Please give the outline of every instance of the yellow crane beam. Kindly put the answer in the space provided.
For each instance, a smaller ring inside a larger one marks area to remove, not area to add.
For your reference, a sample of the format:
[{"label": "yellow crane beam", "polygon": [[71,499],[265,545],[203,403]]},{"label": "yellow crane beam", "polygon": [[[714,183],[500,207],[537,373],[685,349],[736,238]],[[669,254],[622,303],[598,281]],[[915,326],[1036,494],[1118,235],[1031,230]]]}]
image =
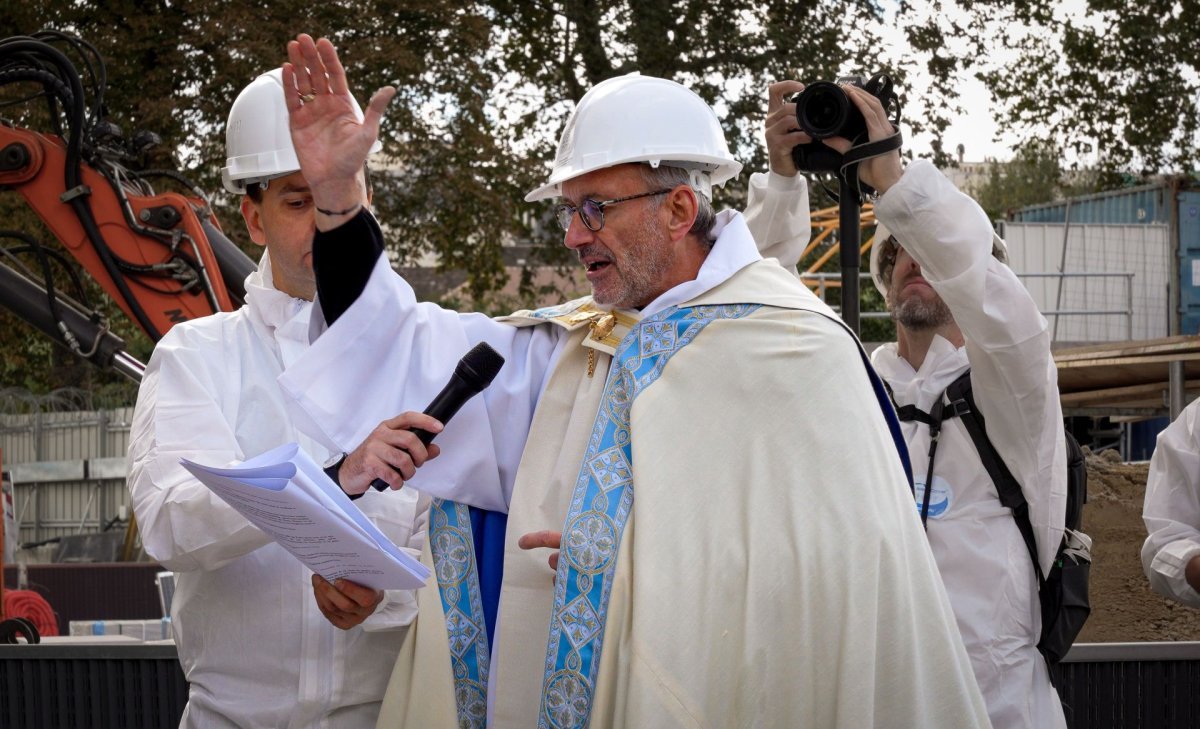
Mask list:
[{"label": "yellow crane beam", "polygon": [[[830,238],[834,238],[834,242],[802,271],[802,275],[819,273],[840,250],[840,242],[835,234],[840,228],[840,217],[839,208],[835,206],[815,211],[811,214],[812,237],[801,257],[801,265],[815,251]],[[874,228],[876,224],[873,205],[869,204],[864,205],[860,213],[860,226],[864,231],[871,228],[871,236],[861,235],[865,242],[860,246],[860,255],[867,252],[874,243]],[[837,280],[825,281],[824,287],[829,288],[840,287],[841,282]],[[820,287],[820,282],[811,279],[805,282],[814,290]]]}]

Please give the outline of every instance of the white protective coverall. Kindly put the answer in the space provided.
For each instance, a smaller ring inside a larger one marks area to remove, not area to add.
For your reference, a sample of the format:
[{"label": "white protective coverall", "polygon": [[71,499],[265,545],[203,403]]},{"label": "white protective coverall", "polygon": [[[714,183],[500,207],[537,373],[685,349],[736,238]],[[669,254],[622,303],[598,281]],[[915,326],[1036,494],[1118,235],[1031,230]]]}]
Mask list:
[{"label": "white protective coverall", "polygon": [[[618,552],[611,596],[594,694],[588,701],[546,677],[546,643],[556,596],[544,552],[517,549],[517,537],[535,528],[562,530],[612,358],[600,348],[593,360],[580,345],[587,330],[545,323],[520,328],[415,302],[411,289],[380,258],[364,293],[279,379],[332,447],[357,442],[379,420],[407,407],[381,372],[415,372],[428,362],[425,345],[450,339],[464,346],[487,339],[509,362],[479,399],[487,412],[460,412],[441,435],[466,440],[468,467],[489,444],[496,449],[500,485],[453,477],[445,468],[460,456],[442,441],[441,472],[419,473],[409,484],[484,506],[511,499],[502,591],[489,700],[493,727],[537,727],[544,684],[562,689],[554,718],[578,726],[572,712],[587,702],[595,726],[644,727],[752,725],[814,727],[987,726],[986,714],[918,521],[910,510],[902,471],[854,340],[816,299],[773,263],[762,262],[741,216],[727,211],[718,217],[719,236],[695,279],[671,289],[639,312],[619,312],[635,321],[693,304],[743,311],[742,319],[707,324],[633,403],[630,431],[635,454],[629,477],[638,487],[623,540],[595,543],[597,550]],[[437,597],[423,602],[416,635],[430,624],[444,635],[415,649],[427,654],[396,670],[424,683],[382,716],[380,726],[456,726],[450,672],[443,616],[428,622]],[[515,318],[556,318],[595,307],[588,299]],[[624,341],[654,348],[673,339],[653,328]],[[867,447],[851,452],[821,438],[853,432]],[[528,445],[497,437],[528,432]],[[748,314],[734,303],[763,302]],[[349,348],[369,355],[346,359]],[[445,361],[435,383],[454,365]],[[862,532],[847,544],[845,533]]]},{"label": "white protective coverall", "polygon": [[[373,616],[347,632],[332,626],[316,607],[309,570],[180,467],[180,457],[215,466],[238,462],[295,439],[319,462],[330,454],[291,425],[276,378],[307,345],[311,304],[278,291],[271,284],[269,257],[264,253],[259,270],[247,277],[247,302],[241,309],[175,325],[156,346],[141,384],[131,432],[129,488],[144,547],[149,555],[178,574],[171,612],[179,658],[190,687],[182,727],[373,727],[392,665],[417,608],[413,591],[389,591]],[[357,504],[399,547],[420,550],[424,537],[416,493],[369,492]]]},{"label": "white protective coverall", "polygon": [[[918,159],[876,203],[875,214],[921,267],[923,276],[947,304],[966,341],[961,349],[939,336],[933,342],[919,371],[898,355],[895,342],[881,346],[871,356],[878,373],[892,387],[897,406],[913,404],[927,413],[949,384],[970,367],[975,402],[985,418],[987,435],[1021,486],[1027,502],[1043,571],[1048,571],[1062,537],[1066,494],[1065,444],[1056,373],[1046,321],[1012,270],[991,256],[993,229],[979,205],[955,188],[930,162]],[[964,425],[956,418],[944,422],[936,457],[927,534],[993,724],[998,729],[1064,727],[1062,706],[1036,646],[1042,626],[1034,568],[1009,508],[1002,506]],[[922,504],[930,444],[929,426],[916,422],[902,423],[917,484],[916,504]],[[753,215],[749,222],[756,233],[771,222]],[[751,213],[758,211],[752,187]]]},{"label": "white protective coverall", "polygon": [[1186,407],[1176,419],[1160,434],[1151,461],[1143,517],[1149,535],[1144,544],[1141,554],[1144,569],[1153,591],[1192,607],[1200,607],[1200,594],[1188,584],[1185,578],[1185,570],[1189,561],[1200,554],[1200,399]]}]

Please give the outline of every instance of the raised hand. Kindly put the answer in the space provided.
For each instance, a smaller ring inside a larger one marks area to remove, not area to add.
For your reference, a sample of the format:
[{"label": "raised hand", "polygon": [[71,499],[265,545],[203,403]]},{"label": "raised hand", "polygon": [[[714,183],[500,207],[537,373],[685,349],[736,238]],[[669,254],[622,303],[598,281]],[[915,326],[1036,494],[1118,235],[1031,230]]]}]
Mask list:
[{"label": "raised hand", "polygon": [[799,144],[806,144],[812,141],[811,137],[798,129],[795,113],[796,107],[794,102],[785,101],[785,97],[801,92],[804,88],[804,84],[790,80],[783,80],[770,85],[768,92],[768,109],[764,124],[764,132],[769,155],[769,165],[772,172],[788,177],[794,177],[798,172],[792,157],[792,149]]},{"label": "raised hand", "polygon": [[282,67],[285,100],[289,113],[292,138],[301,170],[312,192],[316,206],[326,210],[346,210],[364,201],[365,191],[357,180],[371,148],[377,138],[383,113],[396,91],[392,86],[381,88],[373,95],[361,120],[349,90],[344,69],[331,42],[324,38],[314,42],[310,35],[302,34],[288,44],[288,61]]},{"label": "raised hand", "polygon": [[[862,114],[866,123],[869,142],[873,142],[890,137],[897,131],[889,119],[879,99],[859,87],[849,84],[840,86]],[[874,188],[881,195],[901,178],[903,168],[898,148],[881,156],[864,160],[859,167],[859,178]],[[843,137],[831,137],[822,142],[844,154],[852,147],[852,143]]]}]

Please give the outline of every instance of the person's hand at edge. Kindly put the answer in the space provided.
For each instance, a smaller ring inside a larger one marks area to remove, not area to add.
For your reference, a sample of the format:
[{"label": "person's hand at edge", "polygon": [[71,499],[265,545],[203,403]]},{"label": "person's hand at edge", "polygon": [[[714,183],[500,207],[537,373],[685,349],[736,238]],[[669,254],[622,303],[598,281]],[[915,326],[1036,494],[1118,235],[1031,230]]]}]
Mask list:
[{"label": "person's hand at edge", "polygon": [[384,592],[372,589],[341,578],[332,584],[319,575],[312,574],[312,583],[317,604],[321,612],[331,624],[343,630],[348,630],[360,624],[373,614],[384,598]]},{"label": "person's hand at edge", "polygon": [[1200,555],[1190,559],[1185,567],[1185,581],[1195,590],[1200,593]]}]

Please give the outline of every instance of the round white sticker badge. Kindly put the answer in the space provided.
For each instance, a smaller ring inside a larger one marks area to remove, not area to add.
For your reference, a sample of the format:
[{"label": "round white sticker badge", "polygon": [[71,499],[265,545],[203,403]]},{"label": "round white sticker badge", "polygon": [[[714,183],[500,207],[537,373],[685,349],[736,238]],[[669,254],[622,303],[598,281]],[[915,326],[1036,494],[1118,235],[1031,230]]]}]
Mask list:
[{"label": "round white sticker badge", "polygon": [[[952,490],[947,481],[934,474],[927,518],[934,519],[942,518],[949,510],[953,501]],[[925,497],[925,489],[924,476],[915,477],[915,497],[918,514],[920,514]]]}]

